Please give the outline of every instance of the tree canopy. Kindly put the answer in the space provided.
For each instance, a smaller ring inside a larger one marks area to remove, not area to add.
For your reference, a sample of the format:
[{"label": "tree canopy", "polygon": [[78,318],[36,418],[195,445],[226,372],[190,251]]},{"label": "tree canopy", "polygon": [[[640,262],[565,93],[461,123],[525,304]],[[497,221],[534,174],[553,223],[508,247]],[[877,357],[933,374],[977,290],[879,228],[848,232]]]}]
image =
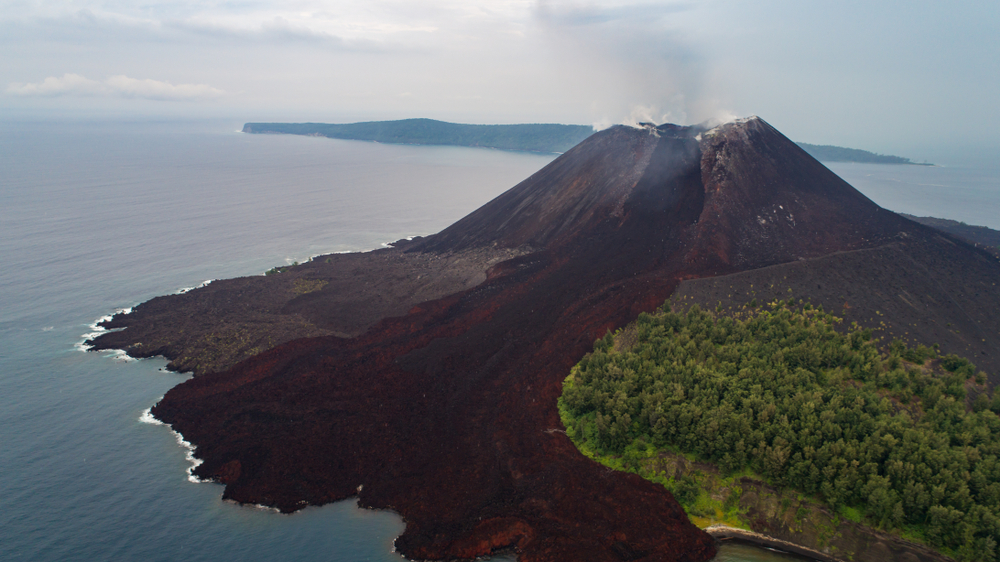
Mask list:
[{"label": "tree canopy", "polygon": [[[984,379],[968,360],[922,346],[912,349],[896,341],[881,350],[869,332],[815,308],[789,301],[727,314],[706,312],[695,306],[682,315],[668,310],[642,315],[620,334],[603,337],[565,380],[560,406],[568,434],[577,442],[603,454],[616,455],[649,447],[678,450],[717,465],[724,473],[751,471],[776,486],[793,488],[837,509],[849,507],[863,512],[869,525],[887,530],[901,529],[946,552],[967,560],[995,560],[1000,530],[1000,396],[991,397],[980,384]],[[966,386],[979,392],[970,410],[966,408]]]},{"label": "tree canopy", "polygon": [[584,125],[540,124],[482,125],[450,123],[428,119],[404,119],[406,120],[336,124],[314,123],[245,123],[243,131],[250,133],[276,133],[321,136],[332,138],[371,141],[384,143],[463,146],[550,153],[566,151],[593,134],[593,127]]}]

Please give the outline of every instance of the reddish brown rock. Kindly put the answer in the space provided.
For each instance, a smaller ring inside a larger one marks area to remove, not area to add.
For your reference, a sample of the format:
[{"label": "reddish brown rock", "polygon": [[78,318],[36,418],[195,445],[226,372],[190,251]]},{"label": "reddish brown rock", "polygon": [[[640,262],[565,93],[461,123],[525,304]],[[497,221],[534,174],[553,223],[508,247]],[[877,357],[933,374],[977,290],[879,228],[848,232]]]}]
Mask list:
[{"label": "reddish brown rock", "polygon": [[876,247],[901,237],[928,237],[929,229],[880,209],[761,120],[751,118],[708,131],[668,125],[642,129],[615,127],[591,137],[528,179],[440,233],[397,250],[413,256],[443,256],[480,251],[514,251],[518,256],[491,266],[481,284],[414,306],[406,315],[384,318],[362,335],[348,339],[331,336],[290,341],[221,372],[197,376],[171,390],[152,412],[197,446],[198,475],[225,483],[225,498],[292,511],[357,495],[362,506],[395,510],[406,519],[407,528],[396,544],[401,553],[419,559],[470,558],[513,546],[524,560],[707,560],[714,552],[713,539],[693,526],[667,491],[634,475],[613,472],[583,457],[563,433],[556,406],[563,379],[597,338],[663,303],[681,280],[725,274],[851,250]]}]

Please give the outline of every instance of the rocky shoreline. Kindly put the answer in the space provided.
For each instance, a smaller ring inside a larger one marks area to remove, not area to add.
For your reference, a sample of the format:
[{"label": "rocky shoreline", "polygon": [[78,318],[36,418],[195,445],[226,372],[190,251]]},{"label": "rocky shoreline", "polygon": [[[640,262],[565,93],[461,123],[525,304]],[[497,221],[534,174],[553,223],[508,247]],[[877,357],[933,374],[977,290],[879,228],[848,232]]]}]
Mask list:
[{"label": "rocky shoreline", "polygon": [[889,560],[904,562],[920,562],[924,561],[943,562],[955,562],[952,558],[943,555],[928,548],[886,535],[881,537],[892,543],[895,548],[891,548],[881,543],[870,550],[844,554],[840,557],[792,542],[761,533],[723,525],[713,525],[703,530],[719,542],[732,541],[741,542],[792,554],[820,562],[853,562],[872,561],[883,562]]},{"label": "rocky shoreline", "polygon": [[827,507],[789,490],[778,489],[758,479],[747,477],[725,479],[713,464],[691,461],[679,454],[663,452],[648,460],[645,469],[679,480],[683,478],[694,479],[713,505],[730,505],[730,512],[705,513],[689,509],[689,517],[717,540],[737,540],[802,556],[823,562],[881,562],[887,560],[906,562],[955,562],[951,558],[927,547],[846,519],[830,511]]},{"label": "rocky shoreline", "polygon": [[515,250],[491,249],[433,254],[405,251],[415,241],[399,240],[387,248],[361,252],[317,256],[303,264],[272,269],[269,274],[221,280],[177,294],[155,298],[98,323],[106,330],[84,344],[95,350],[122,350],[134,358],[162,356],[170,360],[167,369],[200,375],[227,370],[243,360],[298,338],[331,336],[349,339],[362,334],[384,318],[405,315],[416,305],[483,284],[491,267],[520,254]]},{"label": "rocky shoreline", "polygon": [[848,562],[847,560],[839,558],[793,543],[751,531],[723,525],[713,525],[703,530],[719,542],[733,541],[745,543],[789,553],[811,559],[820,562]]}]

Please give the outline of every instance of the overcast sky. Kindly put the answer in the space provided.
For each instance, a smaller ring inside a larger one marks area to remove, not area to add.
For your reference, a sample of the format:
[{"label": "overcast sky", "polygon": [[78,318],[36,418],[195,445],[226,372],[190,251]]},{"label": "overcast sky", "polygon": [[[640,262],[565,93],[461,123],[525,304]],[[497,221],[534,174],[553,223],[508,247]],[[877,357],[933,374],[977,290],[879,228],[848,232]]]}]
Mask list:
[{"label": "overcast sky", "polygon": [[605,125],[635,119],[692,123],[715,117],[760,115],[794,140],[844,145],[917,158],[932,157],[939,146],[1000,146],[1000,39],[1000,2],[993,0],[948,3],[936,1],[723,1],[679,2],[414,0],[160,1],[105,0],[0,1],[0,118],[132,117],[145,116],[184,117],[222,116],[240,121],[349,121],[425,117],[469,123],[558,122]]}]

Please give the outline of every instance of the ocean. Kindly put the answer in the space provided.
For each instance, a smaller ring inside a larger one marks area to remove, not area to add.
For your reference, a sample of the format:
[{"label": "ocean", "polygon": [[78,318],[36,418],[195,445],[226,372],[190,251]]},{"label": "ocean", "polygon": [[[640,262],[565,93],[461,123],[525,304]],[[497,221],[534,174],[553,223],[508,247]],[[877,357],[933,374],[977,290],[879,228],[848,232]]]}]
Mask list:
[{"label": "ocean", "polygon": [[994,164],[990,167],[955,164],[944,164],[936,166],[866,164],[857,163],[827,163],[826,166],[879,205],[890,210],[917,216],[944,218],[1000,230],[1000,164]]},{"label": "ocean", "polygon": [[[554,156],[466,148],[401,146],[306,137],[240,134],[238,122],[166,123],[0,123],[0,369],[0,560],[299,560],[399,562],[391,544],[405,526],[396,514],[358,509],[351,500],[287,515],[221,501],[221,486],[188,481],[186,451],[166,427],[140,421],[145,411],[187,375],[165,372],[163,359],[132,361],[111,353],[84,352],[79,345],[100,317],[152,298],[218,278],[252,275],[322,253],[368,250],[404,237],[434,233],[549,163]],[[1000,173],[952,168],[846,165],[834,167],[880,204],[893,209],[997,227]],[[732,546],[721,553],[717,560],[773,562],[782,558],[766,550]]]}]

